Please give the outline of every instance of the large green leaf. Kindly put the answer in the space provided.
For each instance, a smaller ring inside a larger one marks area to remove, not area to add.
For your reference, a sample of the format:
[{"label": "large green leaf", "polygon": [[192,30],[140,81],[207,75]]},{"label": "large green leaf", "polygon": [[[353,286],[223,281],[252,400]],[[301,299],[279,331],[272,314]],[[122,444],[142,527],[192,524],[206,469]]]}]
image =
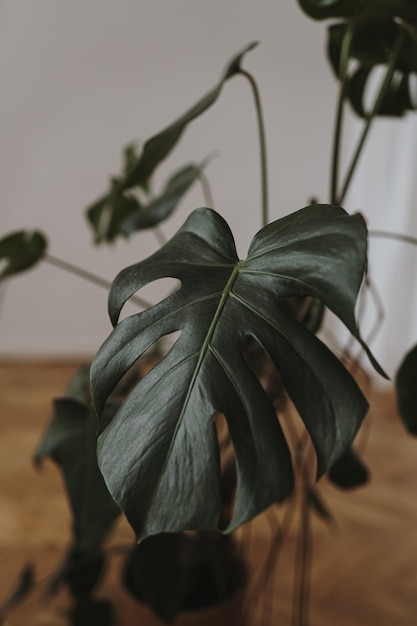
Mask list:
[{"label": "large green leaf", "polygon": [[[93,228],[96,242],[111,241],[119,234],[129,234],[138,228],[145,228],[139,216],[144,207],[135,197],[126,193],[136,187],[140,187],[148,193],[150,186],[150,180],[156,168],[170,153],[181,137],[188,124],[201,115],[216,102],[227,80],[239,73],[244,56],[258,44],[253,41],[232,58],[227,64],[217,84],[194,105],[167,127],[147,140],[143,146],[142,152],[138,155],[133,146],[128,146],[124,153],[124,165],[122,176],[112,179],[109,192],[102,197],[87,209],[87,218]],[[179,197],[174,207],[172,203],[173,197],[171,193],[170,199],[158,198],[159,206],[149,206],[143,216],[143,223],[154,225],[169,215],[178,203]],[[125,219],[127,224],[125,230],[121,226]],[[139,222],[139,226],[132,227],[136,222],[135,217]],[[132,221],[127,220],[131,214]]]},{"label": "large green leaf", "polygon": [[[34,457],[36,463],[40,464],[45,457],[51,458],[59,467],[63,475],[73,515],[73,529],[76,542],[80,548],[95,547],[99,544],[120,512],[108,491],[98,467],[96,453],[96,439],[97,421],[89,396],[89,368],[83,367],[78,372],[69,386],[66,396],[55,400],[52,418]],[[107,404],[103,420],[109,420],[116,411]]]},{"label": "large green leaf", "polygon": [[354,15],[361,10],[364,3],[366,3],[366,0],[298,0],[299,5],[306,14],[315,19],[321,20],[330,18],[343,17],[349,17]]},{"label": "large green leaf", "polygon": [[407,353],[397,373],[395,382],[396,386],[397,401],[400,415],[403,421],[410,433],[417,435],[417,346]]},{"label": "large green leaf", "polygon": [[[364,98],[372,72],[377,67],[385,66],[389,63],[401,31],[405,38],[396,64],[396,69],[391,82],[380,105],[377,115],[382,116],[402,116],[407,112],[415,109],[416,105],[411,96],[411,75],[417,72],[417,29],[409,27],[404,30],[404,26],[391,19],[374,17],[370,19],[363,19],[355,23],[354,34],[350,48],[350,57],[356,61],[353,70],[349,71],[346,80],[347,85],[346,94],[354,111],[361,117],[366,118],[369,112],[365,109]],[[343,42],[349,27],[348,23],[331,24],[328,31],[327,51],[330,63],[337,78],[340,79],[341,58]]]},{"label": "large green leaf", "polygon": [[415,0],[298,0],[300,6],[306,14],[315,19],[322,20],[330,18],[351,18],[357,21],[363,16],[383,16],[393,18],[399,18],[413,23],[417,23],[417,9]]},{"label": "large green leaf", "polygon": [[45,237],[41,232],[35,231],[15,231],[0,239],[0,281],[15,274],[29,269],[42,259],[47,247],[47,241]]},{"label": "large green leaf", "polygon": [[347,84],[346,95],[356,113],[365,119],[368,114],[364,107],[364,97],[372,69],[378,66],[387,66],[391,61],[393,52],[401,40],[401,46],[396,55],[394,76],[376,115],[401,116],[408,111],[416,108],[411,97],[410,78],[412,73],[417,72],[417,7],[415,0],[299,0],[300,7],[310,16],[316,19],[343,18],[345,20],[331,24],[328,29],[327,52],[332,67],[338,79],[342,80],[341,71],[345,67],[341,62],[342,49],[345,36],[348,31],[352,36],[350,40],[349,57],[355,62],[345,78]]},{"label": "large green leaf", "polygon": [[[320,204],[300,210],[263,228],[252,240],[247,260],[238,260],[232,235],[222,217],[208,209],[195,210],[175,236],[153,256],[123,271],[114,281],[109,298],[110,316],[116,327],[93,361],[91,373],[95,403],[99,413],[119,379],[148,347],[164,334],[181,331],[180,336],[165,358],[138,384],[99,439],[98,450],[99,463],[110,491],[125,513],[139,537],[166,531],[217,528],[221,505],[221,484],[217,436],[212,416],[216,411],[225,414],[236,455],[238,481],[235,508],[229,531],[290,493],[294,484],[289,451],[274,409],[241,353],[243,338],[253,337],[272,359],[312,438],[317,454],[319,475],[332,465],[349,445],[368,407],[357,385],[333,354],[312,334],[280,307],[277,300],[297,296],[312,296],[319,299],[341,319],[352,333],[359,338],[353,310],[366,263],[366,226],[360,215],[349,217],[343,209]],[[122,305],[141,287],[163,277],[179,278],[182,287],[160,303],[117,324]]]}]

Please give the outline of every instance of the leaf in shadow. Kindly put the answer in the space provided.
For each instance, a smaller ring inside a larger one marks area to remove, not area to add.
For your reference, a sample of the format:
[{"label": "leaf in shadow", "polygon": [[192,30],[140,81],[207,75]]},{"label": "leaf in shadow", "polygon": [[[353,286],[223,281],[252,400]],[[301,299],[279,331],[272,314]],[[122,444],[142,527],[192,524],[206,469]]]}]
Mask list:
[{"label": "leaf in shadow", "polygon": [[54,413],[34,457],[34,461],[39,466],[46,456],[50,458],[59,466],[62,473],[73,515],[73,530],[76,541],[81,546],[96,546],[103,539],[120,512],[109,493],[97,464],[96,449],[96,440],[97,420],[89,398],[89,367],[83,367],[77,372],[68,389],[67,395],[54,401]]},{"label": "leaf in shadow", "polygon": [[328,472],[328,476],[332,483],[345,490],[353,489],[364,485],[369,482],[369,471],[356,451],[350,446],[332,466]]},{"label": "leaf in shadow", "polygon": [[63,585],[67,585],[71,593],[74,598],[84,598],[90,595],[100,579],[104,570],[105,560],[103,551],[95,546],[89,546],[83,549],[74,543],[68,551],[62,563],[48,584],[44,594],[44,598],[48,599],[55,595]]}]

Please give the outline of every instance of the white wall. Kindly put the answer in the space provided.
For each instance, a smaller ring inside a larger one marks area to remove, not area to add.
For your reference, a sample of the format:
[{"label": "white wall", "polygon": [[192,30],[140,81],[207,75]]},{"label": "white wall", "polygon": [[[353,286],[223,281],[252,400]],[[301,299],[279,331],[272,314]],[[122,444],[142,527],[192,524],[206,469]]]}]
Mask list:
[{"label": "white wall", "polygon": [[[74,0],[70,2],[5,0],[0,5],[1,140],[0,145],[1,232],[26,227],[38,227],[49,233],[51,254],[75,262],[111,280],[122,267],[148,254],[156,245],[152,235],[143,233],[109,248],[93,248],[82,210],[105,190],[109,174],[118,172],[122,147],[133,139],[144,140],[167,124],[215,84],[228,58],[250,41],[259,40],[262,44],[248,55],[244,65],[255,75],[260,85],[268,133],[271,218],[276,218],[304,206],[312,195],[327,201],[328,170],[336,86],[324,59],[324,27],[303,16],[294,0],[284,2],[235,0],[203,2],[196,0]],[[106,293],[43,263],[37,269],[8,283],[0,317],[0,355],[93,354],[110,330],[106,311]],[[160,182],[169,171],[191,160],[198,161],[217,149],[220,154],[207,169],[213,187],[216,208],[227,218],[236,236],[242,256],[252,235],[260,227],[258,147],[252,97],[243,78],[228,82],[219,102],[202,118],[194,122],[156,180]],[[178,213],[163,227],[167,235],[180,225],[191,210],[204,202],[197,186],[187,197]]]}]

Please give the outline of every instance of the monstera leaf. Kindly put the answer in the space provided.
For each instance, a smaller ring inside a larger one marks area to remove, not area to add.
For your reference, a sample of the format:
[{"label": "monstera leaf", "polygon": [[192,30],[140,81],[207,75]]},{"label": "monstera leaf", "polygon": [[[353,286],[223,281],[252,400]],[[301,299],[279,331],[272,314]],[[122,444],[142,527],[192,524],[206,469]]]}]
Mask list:
[{"label": "monstera leaf", "polygon": [[41,232],[35,231],[16,231],[0,239],[0,281],[15,274],[29,269],[42,259],[47,247],[47,241],[45,237]]},{"label": "monstera leaf", "polygon": [[[241,344],[247,336],[255,339],[272,359],[310,434],[316,450],[319,475],[332,465],[349,445],[368,407],[355,382],[331,352],[314,336],[279,306],[278,299],[310,295],[323,301],[359,339],[353,310],[366,262],[366,227],[360,215],[349,217],[342,208],[318,205],[306,208],[266,226],[253,238],[246,261],[238,259],[231,231],[220,215],[208,209],[195,210],[176,235],[153,256],[123,271],[114,281],[109,297],[109,312],[115,329],[96,356],[91,371],[94,399],[99,413],[122,375],[150,345],[166,333],[182,332],[167,356],[141,380],[98,440],[99,465],[112,495],[120,505],[139,537],[165,531],[217,528],[221,506],[221,483],[217,435],[213,417],[216,411],[225,415],[236,455],[237,493],[230,531],[291,492],[293,485],[292,464],[286,441],[272,405],[242,355]],[[163,277],[179,278],[182,287],[154,306],[117,324],[121,309],[130,296],[146,284]]]},{"label": "monstera leaf", "polygon": [[[375,68],[389,64],[394,50],[400,37],[402,37],[402,43],[395,65],[395,71],[382,99],[377,114],[381,116],[401,116],[417,107],[412,97],[411,82],[411,76],[417,72],[417,28],[409,26],[405,29],[403,24],[391,19],[374,17],[361,20],[355,24],[349,56],[357,62],[355,68],[345,77],[347,97],[354,111],[361,117],[366,118],[368,114],[364,104],[364,98],[372,72]],[[342,79],[340,71],[343,42],[348,30],[351,26],[347,23],[337,23],[329,27],[327,48],[329,60],[337,78]]]},{"label": "monstera leaf", "polygon": [[[361,117],[366,118],[369,112],[365,109],[364,98],[372,71],[379,66],[387,66],[392,62],[394,51],[399,47],[395,54],[394,71],[376,114],[382,116],[401,116],[417,107],[412,97],[411,77],[417,70],[417,6],[414,0],[344,0],[300,0],[300,5],[307,14],[316,19],[345,18],[345,20],[331,24],[328,30],[327,52],[332,67],[337,78],[346,82],[346,95],[354,111]],[[355,64],[346,76],[342,77],[343,65],[341,61],[343,46],[348,33],[351,35],[349,50],[349,58],[355,60]]]},{"label": "monstera leaf", "polygon": [[120,235],[129,236],[134,232],[156,226],[169,217],[187,192],[199,177],[205,164],[197,165],[189,164],[176,171],[169,179],[160,195],[145,204],[132,195],[120,194],[117,183],[114,188],[114,194],[110,193],[108,197],[101,199],[87,210],[87,218],[95,234],[95,242],[100,243],[105,241],[111,242]]},{"label": "monstera leaf", "polygon": [[398,371],[395,382],[396,386],[397,403],[400,415],[409,432],[417,436],[417,346],[415,346],[405,357]]},{"label": "monstera leaf", "polygon": [[354,18],[356,22],[364,16],[373,15],[389,17],[397,17],[413,23],[417,23],[417,8],[414,0],[298,0],[299,4],[306,14],[315,19],[322,20],[330,18]]},{"label": "monstera leaf", "polygon": [[143,209],[141,202],[135,196],[121,193],[118,180],[111,182],[110,190],[108,194],[97,201],[92,205],[86,209],[86,216],[94,234],[94,243],[99,244],[105,242],[113,242],[121,233],[121,225],[130,215],[135,214]]},{"label": "monstera leaf", "polygon": [[[174,196],[171,189],[164,192],[170,191],[170,197],[159,198],[158,206],[153,205],[147,208],[140,218],[142,205],[137,199],[127,193],[135,187],[141,187],[145,192],[149,191],[151,178],[156,168],[169,154],[178,142],[189,123],[201,115],[216,102],[227,80],[239,73],[244,56],[258,44],[254,42],[248,45],[231,59],[226,66],[218,83],[192,107],[167,127],[147,140],[144,144],[142,152],[138,155],[133,146],[128,146],[124,153],[124,166],[122,176],[112,180],[109,193],[102,197],[87,209],[87,218],[94,230],[96,243],[113,240],[119,234],[130,234],[133,229],[149,227],[143,223],[155,225],[170,214],[178,202],[173,207],[172,203]],[[187,190],[198,175],[194,169],[194,177],[183,193]],[[182,176],[191,176],[191,170],[184,170]],[[119,228],[126,218],[126,228]]]},{"label": "monstera leaf", "polygon": [[170,216],[186,193],[196,181],[199,177],[204,165],[200,165],[189,164],[174,173],[170,178],[160,196],[151,201],[147,206],[127,217],[121,225],[121,230],[124,234],[129,235],[133,232],[152,227],[157,225]]},{"label": "monstera leaf", "polygon": [[[120,512],[107,489],[97,464],[96,451],[96,436],[97,422],[89,397],[89,383],[88,368],[82,367],[72,381],[65,397],[54,400],[54,412],[49,425],[35,455],[35,462],[39,465],[45,457],[51,458],[59,467],[63,475],[74,519],[73,526],[75,539],[79,547],[94,547],[99,544]],[[108,420],[114,412],[107,404],[103,420]]]}]

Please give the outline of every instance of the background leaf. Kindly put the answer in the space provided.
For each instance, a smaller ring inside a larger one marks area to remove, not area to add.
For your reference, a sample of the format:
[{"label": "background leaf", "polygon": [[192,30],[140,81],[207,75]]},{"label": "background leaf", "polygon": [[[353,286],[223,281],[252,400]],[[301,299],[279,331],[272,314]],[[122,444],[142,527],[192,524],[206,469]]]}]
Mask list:
[{"label": "background leaf", "polygon": [[38,231],[17,231],[7,235],[0,240],[0,281],[10,276],[29,269],[42,259],[47,247],[47,241],[44,235]]},{"label": "background leaf", "polygon": [[400,415],[406,427],[410,433],[417,435],[417,345],[412,350],[408,352],[398,370],[395,382],[397,398],[397,402]]},{"label": "background leaf", "polygon": [[[355,23],[355,28],[350,49],[350,58],[356,61],[355,68],[347,75],[347,98],[356,114],[365,119],[369,112],[365,107],[364,100],[369,81],[374,69],[378,67],[387,66],[401,30],[405,33],[405,39],[391,83],[383,99],[377,115],[382,116],[394,116],[399,117],[416,108],[416,103],[412,100],[410,83],[412,74],[417,72],[417,30],[413,27],[407,27],[390,19],[373,16],[371,20],[367,17]],[[331,25],[328,30],[327,52],[330,63],[337,78],[341,80],[340,71],[340,63],[343,40],[348,28],[348,24],[344,22]]]},{"label": "background leaf", "polygon": [[415,24],[417,21],[417,8],[414,0],[298,0],[300,6],[306,14],[315,19],[322,20],[330,18],[351,18],[357,21],[362,17],[379,16],[392,19],[397,17]]},{"label": "background leaf", "polygon": [[[132,145],[126,148],[124,154],[124,170],[121,177],[112,179],[109,193],[102,197],[86,210],[87,218],[94,231],[96,243],[113,240],[119,233],[129,234],[138,228],[147,228],[143,224],[148,222],[151,226],[159,222],[175,208],[172,204],[174,195],[159,198],[158,204],[149,207],[142,218],[138,218],[143,208],[142,203],[126,193],[136,187],[141,187],[145,192],[149,192],[151,178],[156,168],[170,153],[181,137],[188,124],[201,115],[215,103],[219,96],[226,81],[238,73],[244,56],[256,46],[257,42],[252,42],[232,58],[226,66],[218,83],[193,106],[163,130],[150,138],[144,143],[142,152],[138,155]],[[125,219],[127,224],[125,231],[119,227]],[[140,226],[131,226],[136,222],[135,215]],[[132,223],[128,220],[132,216]],[[179,171],[174,177],[179,175]]]},{"label": "background leaf", "polygon": [[199,166],[190,164],[175,172],[170,178],[160,196],[155,199],[146,206],[138,209],[122,221],[120,229],[125,235],[129,235],[135,231],[153,227],[159,224],[170,216],[186,193],[200,176],[203,166]]},{"label": "background leaf", "polygon": [[[279,305],[277,300],[296,296],[314,296],[339,316],[352,333],[360,339],[354,317],[354,307],[366,263],[366,227],[361,216],[348,216],[341,208],[319,205],[304,209],[266,226],[253,239],[247,260],[239,262],[229,227],[217,213],[208,209],[196,209],[174,237],[151,257],[121,272],[112,285],[108,309],[116,327],[95,358],[91,372],[96,407],[100,413],[117,382],[147,348],[161,336],[178,330],[182,333],[168,354],[140,381],[99,439],[99,463],[110,490],[140,538],[165,531],[217,528],[221,509],[221,484],[217,435],[212,416],[216,411],[225,414],[236,457],[238,491],[229,531],[290,493],[293,486],[292,465],[287,445],[274,409],[242,355],[241,342],[248,336],[255,339],[273,361],[311,436],[317,454],[319,474],[332,465],[350,443],[368,407],[354,380],[328,349]],[[165,276],[180,279],[181,288],[153,307],[117,323],[122,306],[130,296],[146,284]]]},{"label": "background leaf", "polygon": [[[96,438],[97,422],[89,396],[89,368],[85,366],[78,371],[68,388],[67,395],[54,401],[54,411],[47,429],[34,457],[35,462],[39,465],[45,457],[51,458],[59,467],[62,472],[73,515],[73,526],[74,536],[78,547],[97,547],[121,512],[108,492],[98,467],[96,455]],[[109,411],[115,413],[115,407]],[[105,410],[105,419],[108,414]]]}]

